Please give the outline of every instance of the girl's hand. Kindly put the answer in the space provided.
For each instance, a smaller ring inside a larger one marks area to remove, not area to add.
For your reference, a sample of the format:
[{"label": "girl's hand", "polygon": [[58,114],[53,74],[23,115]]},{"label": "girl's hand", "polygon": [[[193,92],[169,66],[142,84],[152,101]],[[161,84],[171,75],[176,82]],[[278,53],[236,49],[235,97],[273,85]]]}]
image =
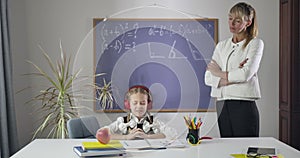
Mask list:
[{"label": "girl's hand", "polygon": [[135,137],[140,138],[144,138],[145,139],[149,136],[147,134],[142,131],[142,132],[139,131],[135,133]]},{"label": "girl's hand", "polygon": [[134,139],[138,137],[139,138],[146,138],[147,136],[148,135],[144,133],[143,130],[142,130],[139,128],[134,128],[136,129],[132,129],[129,133],[126,138],[129,139]]},{"label": "girl's hand", "polygon": [[143,132],[142,131],[140,128],[135,128],[133,129],[130,131],[129,130],[129,134],[133,134],[139,131]]}]

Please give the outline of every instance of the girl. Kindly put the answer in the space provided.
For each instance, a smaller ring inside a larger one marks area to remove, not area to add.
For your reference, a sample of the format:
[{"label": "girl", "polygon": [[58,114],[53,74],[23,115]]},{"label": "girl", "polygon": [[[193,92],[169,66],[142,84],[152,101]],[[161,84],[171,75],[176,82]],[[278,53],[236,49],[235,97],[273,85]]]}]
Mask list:
[{"label": "girl", "polygon": [[165,125],[160,121],[149,114],[148,109],[152,109],[152,97],[148,88],[140,85],[136,85],[131,87],[126,94],[124,103],[125,105],[125,109],[129,109],[130,111],[127,116],[123,117],[119,117],[116,121],[112,123],[108,126],[103,128],[109,128],[111,136],[111,139],[133,139],[142,138],[146,139],[159,138],[165,138],[165,134],[163,132]]},{"label": "girl", "polygon": [[263,49],[264,45],[261,39],[256,38],[258,30],[257,26],[255,9],[251,5],[241,2],[233,6],[230,10],[228,17],[228,21],[230,32],[232,33],[232,37],[218,43],[212,57],[212,61],[208,64],[206,73],[205,74],[205,84],[212,87],[211,96],[217,98],[216,106],[218,115],[218,121],[221,137],[259,137],[259,113],[255,101],[261,97],[257,73],[263,53]]}]

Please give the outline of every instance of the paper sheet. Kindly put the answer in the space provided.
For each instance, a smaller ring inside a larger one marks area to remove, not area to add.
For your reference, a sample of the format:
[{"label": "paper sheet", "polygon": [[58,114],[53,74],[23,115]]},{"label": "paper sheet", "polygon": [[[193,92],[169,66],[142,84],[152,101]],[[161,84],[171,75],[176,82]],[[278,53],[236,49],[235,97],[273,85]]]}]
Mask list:
[{"label": "paper sheet", "polygon": [[148,147],[157,148],[165,147],[168,148],[182,148],[187,146],[187,144],[182,140],[176,139],[178,140],[160,139],[145,139],[141,140],[125,140],[120,142],[123,144],[124,149],[133,149],[150,148]]}]

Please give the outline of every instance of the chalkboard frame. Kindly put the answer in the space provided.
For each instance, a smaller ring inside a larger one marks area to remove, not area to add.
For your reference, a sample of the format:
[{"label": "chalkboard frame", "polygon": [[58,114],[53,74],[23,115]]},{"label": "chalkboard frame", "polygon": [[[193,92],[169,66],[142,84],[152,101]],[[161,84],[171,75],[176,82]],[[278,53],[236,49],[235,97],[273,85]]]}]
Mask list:
[{"label": "chalkboard frame", "polygon": [[[108,18],[110,19],[104,18],[94,18],[93,21],[94,35],[93,40],[94,46],[93,44],[94,50],[94,58],[96,59],[97,53],[96,48],[97,39],[96,36],[95,29],[98,23],[101,22],[108,20],[121,21],[119,22],[130,21],[162,21],[166,22],[171,21],[202,21],[200,22],[205,21],[212,22],[213,24],[213,32],[214,36],[212,37],[215,43],[215,45],[218,41],[218,19],[214,18],[195,18],[191,19],[183,18],[166,18],[168,19],[162,18]],[[215,110],[214,106],[208,105],[208,107],[206,108],[186,109],[182,108],[178,109],[164,109],[163,107],[160,109],[153,109],[149,111],[156,112],[200,112],[215,111]],[[94,106],[94,111],[97,112],[123,112],[127,110],[125,110],[121,108],[113,109],[102,109],[95,101]],[[96,60],[94,60],[94,72],[97,73],[97,71]],[[96,82],[96,78],[95,77],[94,82]]]}]

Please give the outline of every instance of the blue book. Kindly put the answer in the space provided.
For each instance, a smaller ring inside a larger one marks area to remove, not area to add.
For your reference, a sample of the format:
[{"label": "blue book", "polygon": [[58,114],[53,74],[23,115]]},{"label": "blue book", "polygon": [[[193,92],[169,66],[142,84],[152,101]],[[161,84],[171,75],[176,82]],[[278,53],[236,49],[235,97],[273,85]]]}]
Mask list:
[{"label": "blue book", "polygon": [[91,149],[85,150],[81,147],[83,146],[75,146],[74,145],[73,150],[78,156],[83,157],[93,157],[98,156],[96,157],[106,156],[104,157],[111,156],[123,156],[124,153],[125,155],[125,149],[107,148],[95,149]]}]

